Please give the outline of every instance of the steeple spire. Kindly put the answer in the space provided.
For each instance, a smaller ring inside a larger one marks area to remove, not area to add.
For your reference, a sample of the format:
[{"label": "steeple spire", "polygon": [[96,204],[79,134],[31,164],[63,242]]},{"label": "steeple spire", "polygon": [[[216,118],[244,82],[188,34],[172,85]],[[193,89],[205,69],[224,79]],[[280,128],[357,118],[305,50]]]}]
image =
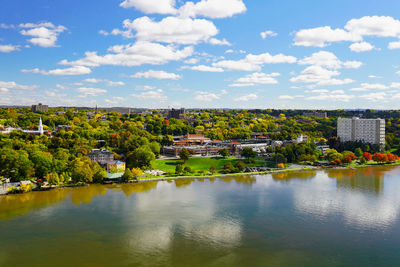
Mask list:
[{"label": "steeple spire", "polygon": [[44,134],[43,125],[42,126],[42,121],[41,117],[40,117],[38,129],[39,134],[42,135]]}]

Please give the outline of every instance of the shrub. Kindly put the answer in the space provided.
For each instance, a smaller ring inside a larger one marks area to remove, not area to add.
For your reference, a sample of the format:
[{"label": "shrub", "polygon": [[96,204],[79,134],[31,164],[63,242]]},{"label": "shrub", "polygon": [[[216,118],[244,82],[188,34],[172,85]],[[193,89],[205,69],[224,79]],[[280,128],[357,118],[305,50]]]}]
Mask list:
[{"label": "shrub", "polygon": [[12,186],[8,188],[7,189],[8,193],[11,194],[16,194],[22,192],[16,187]]},{"label": "shrub", "polygon": [[191,167],[187,166],[184,168],[184,172],[187,173],[191,173],[192,171]]},{"label": "shrub", "polygon": [[19,189],[19,191],[24,193],[32,191],[33,187],[34,187],[32,183],[27,183],[29,184],[22,184]]},{"label": "shrub", "polygon": [[284,163],[278,163],[277,166],[279,168],[285,168],[285,167]]},{"label": "shrub", "polygon": [[238,170],[240,172],[244,170],[245,168],[246,167],[244,162],[242,161],[238,161],[235,165],[235,166]]}]

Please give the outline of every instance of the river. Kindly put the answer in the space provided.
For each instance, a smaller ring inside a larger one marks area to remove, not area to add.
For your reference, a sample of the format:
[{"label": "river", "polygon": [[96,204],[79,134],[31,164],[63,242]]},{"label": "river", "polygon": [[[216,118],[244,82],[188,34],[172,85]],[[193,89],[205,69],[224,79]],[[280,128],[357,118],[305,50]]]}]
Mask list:
[{"label": "river", "polygon": [[183,180],[115,185],[97,185],[15,195],[0,196],[0,266],[397,266],[400,261],[398,250],[400,246],[400,167],[370,167],[354,170],[323,170],[215,179]]}]

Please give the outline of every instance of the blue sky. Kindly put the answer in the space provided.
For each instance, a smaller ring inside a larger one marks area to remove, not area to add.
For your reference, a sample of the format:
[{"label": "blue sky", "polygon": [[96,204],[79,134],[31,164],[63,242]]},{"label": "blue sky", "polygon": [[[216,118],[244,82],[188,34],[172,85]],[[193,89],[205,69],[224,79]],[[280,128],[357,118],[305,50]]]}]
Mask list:
[{"label": "blue sky", "polygon": [[199,108],[355,108],[399,109],[400,103],[400,1],[324,1],[198,0],[194,1],[166,0],[126,0],[94,1],[58,0],[22,1],[4,0],[0,12],[0,105],[29,105],[40,102],[56,106],[122,106],[155,108],[176,107]]}]

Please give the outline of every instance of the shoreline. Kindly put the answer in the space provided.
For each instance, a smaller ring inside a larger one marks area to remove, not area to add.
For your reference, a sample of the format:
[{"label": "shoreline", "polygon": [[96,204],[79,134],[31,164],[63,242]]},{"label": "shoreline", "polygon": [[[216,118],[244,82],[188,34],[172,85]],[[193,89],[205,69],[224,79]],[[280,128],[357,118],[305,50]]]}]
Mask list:
[{"label": "shoreline", "polygon": [[[280,169],[260,172],[234,173],[221,174],[198,176],[200,175],[176,176],[164,177],[156,178],[158,177],[153,178],[133,180],[126,182],[121,182],[101,183],[102,185],[113,184],[143,183],[157,181],[169,181],[189,179],[207,179],[220,178],[241,176],[254,175],[264,175],[280,173],[300,172],[307,171],[333,170],[344,170],[364,168],[370,167],[387,166],[400,166],[400,161],[387,164],[378,164],[346,166],[324,166],[312,167],[314,166],[300,168],[286,169]],[[70,184],[51,187],[47,187],[38,189],[33,189],[32,192],[38,192],[64,188],[77,187],[89,186],[92,184],[84,183],[79,184]],[[8,195],[9,193],[4,194],[0,194],[0,196]],[[20,192],[19,194],[25,194]]]}]

